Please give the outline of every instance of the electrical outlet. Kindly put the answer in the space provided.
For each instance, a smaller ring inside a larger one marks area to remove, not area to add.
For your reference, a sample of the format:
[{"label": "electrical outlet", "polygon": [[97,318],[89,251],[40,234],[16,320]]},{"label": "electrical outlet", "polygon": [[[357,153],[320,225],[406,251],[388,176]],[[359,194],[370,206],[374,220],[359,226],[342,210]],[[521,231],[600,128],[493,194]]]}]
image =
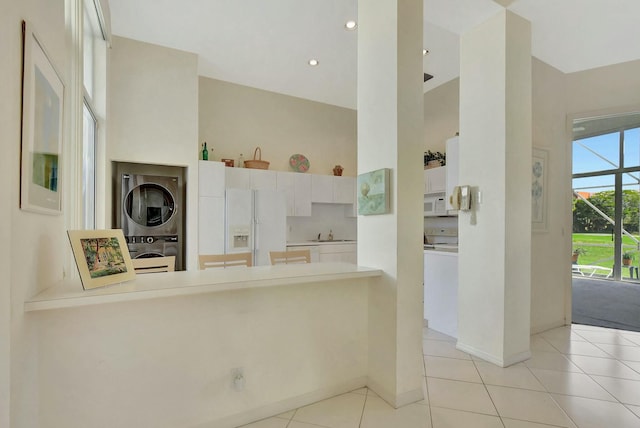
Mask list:
[{"label": "electrical outlet", "polygon": [[244,371],[242,367],[240,367],[231,369],[231,387],[237,391],[243,391],[245,384]]}]

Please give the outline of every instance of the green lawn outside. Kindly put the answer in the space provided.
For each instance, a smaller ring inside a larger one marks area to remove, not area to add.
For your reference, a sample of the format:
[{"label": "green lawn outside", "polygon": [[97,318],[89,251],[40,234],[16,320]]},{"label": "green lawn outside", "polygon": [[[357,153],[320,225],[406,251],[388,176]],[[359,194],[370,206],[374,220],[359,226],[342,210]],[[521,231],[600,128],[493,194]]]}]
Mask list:
[{"label": "green lawn outside", "polygon": [[[578,264],[585,265],[594,265],[612,268],[613,266],[614,250],[612,238],[611,234],[573,233],[573,250],[579,247],[584,249],[586,253],[579,256]],[[632,252],[634,255],[633,265],[638,266],[640,262],[640,253],[636,244],[629,236],[623,236],[623,252]],[[623,268],[622,273],[624,278],[629,278],[629,269]]]}]

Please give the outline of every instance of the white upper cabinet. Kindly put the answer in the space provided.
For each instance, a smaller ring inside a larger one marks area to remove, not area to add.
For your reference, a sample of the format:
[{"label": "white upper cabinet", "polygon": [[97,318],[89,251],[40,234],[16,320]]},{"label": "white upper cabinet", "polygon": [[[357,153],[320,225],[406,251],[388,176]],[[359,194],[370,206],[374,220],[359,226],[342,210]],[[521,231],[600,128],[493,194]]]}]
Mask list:
[{"label": "white upper cabinet", "polygon": [[250,172],[251,189],[260,190],[266,189],[269,190],[276,190],[277,186],[277,174],[273,171],[258,169],[245,169],[245,170]]},{"label": "white upper cabinet", "polygon": [[226,167],[225,170],[226,184],[226,188],[245,189],[251,189],[251,178],[250,169],[229,167]]},{"label": "white upper cabinet", "polygon": [[[437,193],[442,192],[443,194],[446,190],[446,174],[447,166],[442,166],[440,167],[432,168],[424,170],[424,181],[425,185],[424,192],[425,194],[430,193]],[[447,162],[448,160],[448,154],[447,156]]]},{"label": "white upper cabinet", "polygon": [[224,163],[211,161],[199,161],[199,166],[198,170],[199,176],[199,196],[214,197],[223,197],[225,192],[225,168]]},{"label": "white upper cabinet", "polygon": [[226,188],[246,189],[261,190],[265,189],[272,190],[276,190],[276,172],[267,170],[246,168],[227,167],[225,175],[226,177]]},{"label": "white upper cabinet", "polygon": [[350,204],[354,203],[355,187],[355,177],[347,177],[335,176],[333,182],[333,187],[334,203]]},{"label": "white upper cabinet", "polygon": [[277,190],[281,191],[285,194],[287,203],[287,216],[311,216],[311,175],[292,172],[277,172]]},{"label": "white upper cabinet", "polygon": [[348,177],[321,175],[312,175],[312,189],[311,198],[312,202],[321,203],[330,203],[353,204],[355,200],[355,177]]},{"label": "white upper cabinet", "polygon": [[312,189],[311,198],[312,202],[321,203],[333,203],[333,176],[325,175],[318,175],[314,174],[312,177]]},{"label": "white upper cabinet", "polygon": [[294,216],[312,216],[312,202],[311,198],[312,180],[311,175],[297,173],[293,173],[294,175],[295,212]]}]

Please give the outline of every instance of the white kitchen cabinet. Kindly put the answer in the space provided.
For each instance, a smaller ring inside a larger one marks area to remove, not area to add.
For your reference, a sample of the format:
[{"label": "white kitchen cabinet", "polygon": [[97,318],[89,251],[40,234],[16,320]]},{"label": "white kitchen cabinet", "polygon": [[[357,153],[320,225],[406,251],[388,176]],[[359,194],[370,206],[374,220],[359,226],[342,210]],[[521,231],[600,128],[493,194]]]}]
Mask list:
[{"label": "white kitchen cabinet", "polygon": [[351,242],[347,243],[334,243],[319,245],[319,262],[341,262],[357,264],[357,244]]},{"label": "white kitchen cabinet", "polygon": [[311,202],[320,203],[328,203],[351,204],[355,203],[355,177],[329,176],[312,174]]},{"label": "white kitchen cabinet", "polygon": [[321,203],[333,203],[333,176],[313,174],[312,176],[312,189],[311,198],[312,202]]},{"label": "white kitchen cabinet", "polygon": [[312,190],[312,181],[311,176],[306,174],[294,173],[294,186],[295,208],[295,216],[312,216],[312,201],[311,196]]},{"label": "white kitchen cabinet", "polygon": [[354,204],[355,188],[355,177],[351,177],[333,176],[333,203]]},{"label": "white kitchen cabinet", "polygon": [[446,198],[447,210],[452,210],[451,214],[456,214],[458,211],[454,211],[449,201],[449,198],[453,192],[453,188],[459,185],[459,137],[457,136],[446,141],[446,157],[447,161],[446,170]]},{"label": "white kitchen cabinet", "polygon": [[287,216],[311,216],[312,209],[311,200],[311,176],[307,174],[287,172],[277,172],[277,189],[285,193],[287,204]]},{"label": "white kitchen cabinet", "polygon": [[245,168],[246,171],[249,171],[251,184],[250,183],[250,188],[256,190],[276,190],[277,186],[277,172],[273,171],[257,169],[249,169]]},{"label": "white kitchen cabinet", "polygon": [[210,197],[202,196],[199,199],[198,216],[198,254],[224,254],[225,250],[224,239],[224,235],[225,223],[224,219],[225,211],[225,197]]},{"label": "white kitchen cabinet", "polygon": [[244,168],[226,167],[225,170],[226,188],[243,189],[251,189],[251,170]]},{"label": "white kitchen cabinet", "polygon": [[319,250],[320,246],[318,245],[296,245],[292,246],[287,246],[286,250],[288,251],[305,250],[309,250],[310,252],[310,257],[311,263],[315,263],[319,262]]},{"label": "white kitchen cabinet", "polygon": [[225,171],[226,184],[226,188],[244,189],[261,190],[265,189],[270,190],[276,190],[277,184],[277,172],[275,171],[264,170],[260,169],[227,167]]},{"label": "white kitchen cabinet", "polygon": [[457,339],[458,313],[458,301],[457,297],[458,287],[458,253],[429,250],[424,250],[424,317],[427,321],[429,328]]},{"label": "white kitchen cabinet", "polygon": [[198,167],[199,181],[199,196],[214,197],[224,197],[225,187],[225,168],[224,163],[212,161],[199,161]]},{"label": "white kitchen cabinet", "polygon": [[446,190],[446,174],[447,166],[442,166],[440,167],[432,168],[424,170],[424,193],[437,193],[442,192],[443,194]]}]

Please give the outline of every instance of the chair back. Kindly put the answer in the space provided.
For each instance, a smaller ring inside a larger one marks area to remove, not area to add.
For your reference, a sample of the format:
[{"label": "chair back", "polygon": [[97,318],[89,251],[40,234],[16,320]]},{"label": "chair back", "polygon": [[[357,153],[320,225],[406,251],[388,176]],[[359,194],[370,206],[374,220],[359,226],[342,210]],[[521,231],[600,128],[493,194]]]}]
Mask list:
[{"label": "chair back", "polygon": [[271,251],[270,253],[271,265],[282,264],[288,264],[307,263],[311,263],[311,257],[309,248],[304,250],[278,251]]},{"label": "chair back", "polygon": [[138,258],[132,259],[132,263],[136,274],[140,274],[162,272],[171,272],[175,271],[175,256],[166,256],[164,257],[160,257]]},{"label": "chair back", "polygon": [[199,255],[199,267],[201,270],[211,268],[247,267],[252,267],[252,254],[248,252],[246,253],[218,254],[204,255]]}]

